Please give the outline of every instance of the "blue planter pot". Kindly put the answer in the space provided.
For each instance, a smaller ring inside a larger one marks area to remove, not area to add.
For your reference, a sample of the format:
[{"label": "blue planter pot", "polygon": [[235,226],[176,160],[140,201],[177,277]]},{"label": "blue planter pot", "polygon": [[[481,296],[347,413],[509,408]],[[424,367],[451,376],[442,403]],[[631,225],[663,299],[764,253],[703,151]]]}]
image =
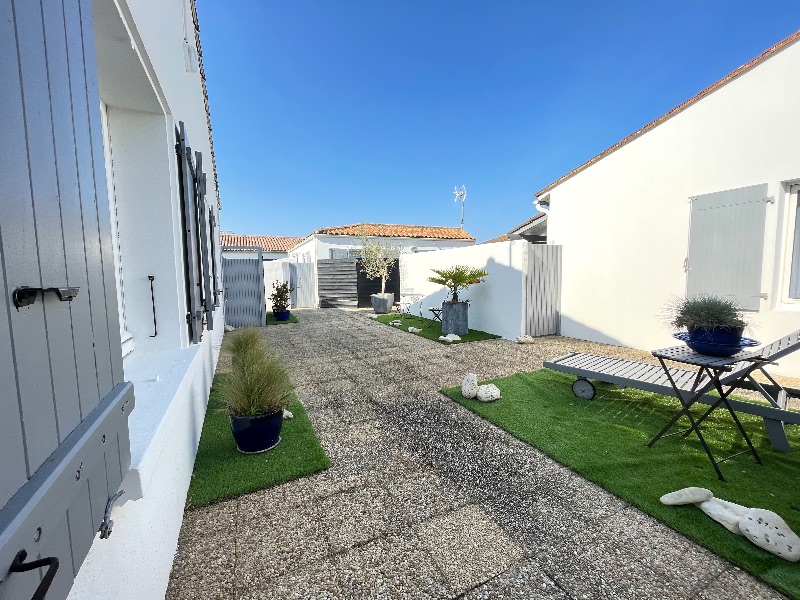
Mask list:
[{"label": "blue planter pot", "polygon": [[275,316],[278,321],[289,321],[290,319],[290,313],[289,309],[284,311],[273,311],[274,316]]},{"label": "blue planter pot", "polygon": [[743,328],[733,329],[717,329],[695,328],[689,331],[689,338],[686,343],[692,350],[699,353],[716,356],[731,356],[741,350]]},{"label": "blue planter pot", "polygon": [[247,454],[253,454],[267,451],[275,447],[280,441],[280,433],[283,421],[283,409],[274,412],[254,417],[240,417],[231,415],[229,418],[234,439],[240,452]]}]

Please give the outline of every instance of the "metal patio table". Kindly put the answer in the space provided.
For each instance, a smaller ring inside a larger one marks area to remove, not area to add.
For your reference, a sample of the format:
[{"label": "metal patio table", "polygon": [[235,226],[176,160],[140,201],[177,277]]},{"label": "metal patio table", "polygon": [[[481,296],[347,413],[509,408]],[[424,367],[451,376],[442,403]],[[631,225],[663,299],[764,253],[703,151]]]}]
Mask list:
[{"label": "metal patio table", "polygon": [[[729,357],[722,357],[700,354],[684,345],[651,351],[653,355],[657,358],[669,381],[675,394],[683,407],[669,422],[646,446],[651,447],[661,438],[679,434],[687,436],[692,432],[696,433],[708,457],[720,480],[725,481],[718,464],[742,454],[751,453],[757,464],[764,465],[727,398],[751,373],[767,362],[758,352],[741,351]],[[699,427],[702,422],[715,410],[723,405],[727,409],[749,448],[719,460],[715,459]],[[691,386],[688,390],[684,387],[688,397],[680,389],[681,385],[688,382],[677,382],[664,360],[669,360],[699,367]],[[697,419],[692,416],[690,409],[703,395],[715,389],[719,395],[719,400]],[[741,370],[740,376],[728,384],[728,389],[724,389],[720,380],[723,374],[733,370],[733,365],[743,362],[751,362],[750,366]],[[684,414],[688,417],[691,427],[686,430],[666,434]]]}]

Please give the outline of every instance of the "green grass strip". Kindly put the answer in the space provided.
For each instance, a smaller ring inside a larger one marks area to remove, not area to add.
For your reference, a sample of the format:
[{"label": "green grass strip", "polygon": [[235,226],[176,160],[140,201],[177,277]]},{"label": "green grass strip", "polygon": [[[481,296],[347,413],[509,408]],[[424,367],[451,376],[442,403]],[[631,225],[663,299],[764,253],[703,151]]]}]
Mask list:
[{"label": "green grass strip", "polygon": [[[678,531],[793,598],[800,598],[800,564],[788,562],[757,547],[743,537],[731,533],[694,506],[664,506],[658,499],[665,493],[690,486],[709,488],[717,497],[746,506],[770,509],[780,515],[795,532],[800,532],[800,426],[786,425],[786,433],[794,452],[782,453],[772,449],[760,418],[737,412],[765,466],[758,466],[750,454],[744,454],[720,465],[727,482],[718,479],[695,434],[685,438],[679,435],[660,440],[650,449],[645,446],[680,408],[677,399],[631,389],[622,389],[606,384],[598,384],[595,399],[589,402],[575,398],[571,391],[572,377],[545,369],[490,381],[500,388],[503,398],[491,404],[465,399],[458,388],[443,389],[443,393],[472,411]],[[726,410],[716,410],[701,427],[705,438],[716,457],[720,458],[747,448]],[[699,415],[706,406],[699,404],[693,412]],[[678,425],[689,426],[685,417]]]},{"label": "green grass strip", "polygon": [[280,321],[270,312],[268,312],[266,321],[268,326],[271,325],[281,325],[289,323],[297,323],[298,321],[295,315],[291,313],[288,321]]},{"label": "green grass strip", "polygon": [[289,481],[327,469],[329,461],[319,442],[302,404],[295,399],[288,407],[295,418],[284,421],[279,445],[265,453],[246,455],[238,451],[231,433],[228,414],[221,410],[218,380],[229,375],[219,374],[214,378],[187,499],[187,505],[191,507],[203,506]]},{"label": "green grass strip", "polygon": [[[413,334],[444,344],[449,344],[446,342],[441,342],[437,339],[442,335],[442,324],[438,321],[428,319],[404,313],[392,313],[378,316],[377,321],[387,325],[393,321],[398,320],[402,322],[400,329],[408,334],[408,327],[415,327],[423,330],[418,334]],[[500,336],[477,330],[470,329],[468,335],[461,336],[461,342],[452,342],[452,344],[465,343],[499,338]]]}]

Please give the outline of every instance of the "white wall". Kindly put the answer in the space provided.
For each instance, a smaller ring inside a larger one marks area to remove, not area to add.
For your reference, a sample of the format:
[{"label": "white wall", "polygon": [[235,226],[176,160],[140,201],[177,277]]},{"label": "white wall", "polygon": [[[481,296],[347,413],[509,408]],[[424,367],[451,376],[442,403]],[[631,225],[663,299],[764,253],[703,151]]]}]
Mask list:
[{"label": "white wall", "polygon": [[[767,205],[766,246],[764,255],[762,290],[770,295],[752,319],[755,326],[750,335],[762,341],[772,341],[800,327],[800,303],[785,300],[788,283],[782,268],[792,245],[786,231],[790,209],[785,182],[800,179],[800,78],[800,43],[785,50],[550,191],[548,242],[563,245],[562,335],[647,349],[674,345],[674,340],[658,316],[671,295],[685,295],[686,279],[683,266],[688,250],[690,196],[766,183],[776,203]],[[800,376],[800,355],[785,359],[775,371]]]},{"label": "white wall", "polygon": [[[69,598],[155,598],[164,597],[182,520],[183,510],[224,327],[223,306],[214,311],[214,330],[204,332],[201,344],[188,344],[180,206],[174,129],[179,120],[185,123],[189,146],[203,155],[209,205],[216,206],[216,194],[210,150],[210,140],[199,73],[185,71],[183,46],[185,6],[189,41],[195,43],[188,0],[160,3],[144,0],[93,1],[101,97],[108,106],[114,185],[119,216],[121,257],[128,322],[136,347],[124,360],[125,378],[135,384],[136,407],[130,417],[131,468],[121,487],[127,491],[113,511],[114,530],[110,540],[95,541],[76,578]],[[158,336],[152,339],[152,308],[148,275],[154,275]]]},{"label": "white wall", "polygon": [[[316,236],[312,235],[293,248],[289,252],[289,258],[295,262],[316,262],[317,258],[317,243]],[[323,256],[320,258],[328,258],[328,256]]]},{"label": "white wall", "polygon": [[264,276],[265,298],[266,298],[267,310],[270,311],[272,307],[270,296],[273,292],[273,285],[290,281],[291,275],[289,261],[278,261],[263,262]]},{"label": "white wall", "polygon": [[507,339],[514,339],[524,333],[523,324],[524,274],[527,270],[527,241],[514,241],[489,244],[417,254],[404,254],[400,256],[401,290],[407,290],[411,293],[424,295],[422,299],[411,305],[410,313],[416,315],[421,313],[423,317],[430,318],[432,314],[427,310],[431,306],[439,307],[447,295],[447,290],[441,286],[428,282],[427,278],[435,275],[430,269],[441,269],[459,265],[465,265],[486,270],[489,274],[482,283],[476,284],[459,294],[459,299],[470,300],[469,317],[469,327],[502,336]]}]

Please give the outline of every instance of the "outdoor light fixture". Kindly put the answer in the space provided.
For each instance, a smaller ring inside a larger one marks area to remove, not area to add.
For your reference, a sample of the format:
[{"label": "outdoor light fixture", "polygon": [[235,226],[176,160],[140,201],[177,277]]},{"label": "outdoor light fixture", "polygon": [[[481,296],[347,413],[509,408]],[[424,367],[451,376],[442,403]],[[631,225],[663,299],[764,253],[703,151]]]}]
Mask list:
[{"label": "outdoor light fixture", "polygon": [[534,200],[533,204],[540,212],[547,213],[550,208],[550,198],[549,194],[540,199],[534,196]]}]

